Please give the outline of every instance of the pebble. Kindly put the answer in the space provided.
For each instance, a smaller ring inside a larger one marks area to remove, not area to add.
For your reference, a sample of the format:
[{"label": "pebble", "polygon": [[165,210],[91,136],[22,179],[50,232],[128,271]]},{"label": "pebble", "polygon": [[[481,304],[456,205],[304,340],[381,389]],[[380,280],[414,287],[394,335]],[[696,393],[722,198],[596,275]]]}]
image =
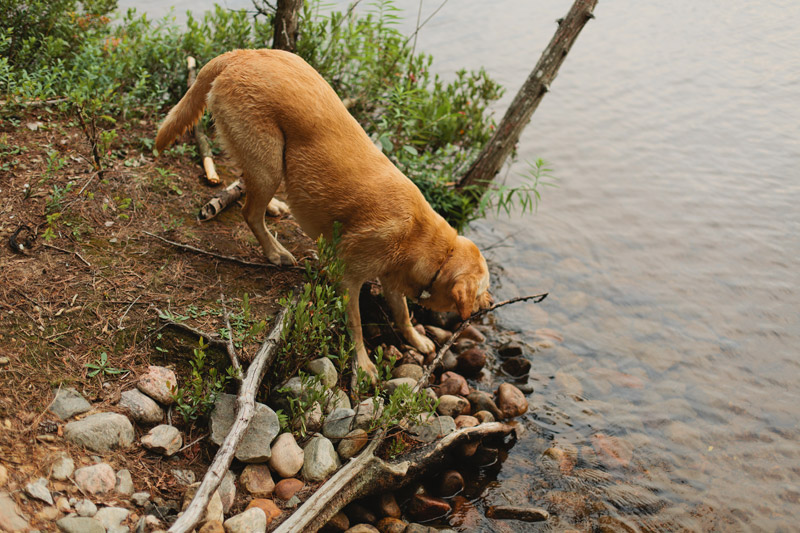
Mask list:
[{"label": "pebble", "polygon": [[573,446],[567,444],[562,447],[560,446],[551,446],[542,453],[543,459],[549,459],[554,461],[562,474],[569,475],[573,470],[577,463],[578,453],[577,449]]},{"label": "pebble", "polygon": [[367,430],[370,426],[375,418],[378,418],[381,414],[383,410],[383,398],[379,397],[377,399],[369,398],[361,401],[354,410],[356,414],[355,418],[354,427]]},{"label": "pebble", "polygon": [[485,513],[487,517],[495,519],[511,519],[529,522],[539,522],[548,520],[549,514],[546,510],[534,507],[516,506],[490,506]]},{"label": "pebble", "polygon": [[454,371],[458,364],[458,360],[456,355],[453,351],[449,350],[443,355],[442,361],[442,368],[446,371]]},{"label": "pebble", "polygon": [[107,533],[128,533],[129,529],[127,526],[122,526],[122,521],[123,523],[131,512],[127,509],[118,507],[103,507],[97,511],[94,517],[101,525],[105,527]]},{"label": "pebble", "polygon": [[351,523],[360,524],[360,523],[373,524],[377,522],[378,518],[372,510],[359,503],[351,503],[345,507],[344,511],[347,515]]},{"label": "pebble", "polygon": [[377,522],[376,527],[380,533],[404,533],[406,530],[408,524],[398,518],[394,517],[385,517]]},{"label": "pebble", "polygon": [[304,464],[302,469],[304,478],[308,481],[322,481],[339,468],[340,464],[339,458],[330,440],[322,436],[314,436],[308,443],[304,449]]},{"label": "pebble", "polygon": [[510,357],[521,356],[523,352],[523,349],[521,344],[515,341],[509,341],[504,343],[497,348],[497,352],[500,357],[506,358]]},{"label": "pebble", "polygon": [[529,409],[527,398],[518,388],[511,384],[507,383],[502,383],[496,392],[496,404],[505,418],[512,418],[524,414]]},{"label": "pebble", "polygon": [[295,478],[289,478],[279,481],[275,486],[273,492],[274,496],[283,500],[288,500],[304,487],[304,483],[300,480]]},{"label": "pebble", "polygon": [[420,524],[412,523],[407,526],[405,533],[439,533],[439,531],[434,528]]},{"label": "pebble", "polygon": [[8,480],[8,472],[5,466],[1,464],[0,465],[0,487],[4,487]]},{"label": "pebble", "polygon": [[226,533],[265,533],[267,525],[267,518],[265,513],[260,507],[253,507],[224,521],[224,525]]},{"label": "pebble", "polygon": [[163,424],[153,427],[147,434],[141,438],[141,443],[145,448],[165,456],[170,457],[179,451],[183,444],[183,440],[180,432],[176,427],[169,425]]},{"label": "pebble", "polygon": [[298,496],[294,495],[288,500],[286,502],[284,507],[288,509],[293,509],[297,507],[300,503],[301,502]]},{"label": "pebble", "polygon": [[324,414],[322,406],[318,403],[314,403],[310,409],[304,412],[302,416],[296,419],[293,428],[297,430],[304,426],[306,432],[318,432],[322,429]]},{"label": "pebble", "polygon": [[223,511],[227,514],[231,508],[234,502],[236,494],[236,487],[235,483],[236,477],[232,471],[228,470],[225,474],[217,490],[219,494],[223,507]]},{"label": "pebble", "polygon": [[531,363],[528,359],[518,356],[517,356],[506,359],[500,366],[501,370],[508,376],[516,378],[527,376],[531,368]]},{"label": "pebble", "polygon": [[158,366],[148,366],[148,372],[140,377],[137,386],[139,390],[153,399],[165,405],[171,405],[174,400],[172,395],[172,391],[178,382],[175,374],[172,370]]},{"label": "pebble", "polygon": [[605,487],[603,491],[606,497],[612,504],[618,508],[628,510],[634,509],[637,514],[655,514],[666,502],[657,497],[653,492],[645,487],[633,484],[625,483],[621,483]]},{"label": "pebble", "polygon": [[407,386],[409,390],[413,389],[417,382],[417,380],[407,377],[403,377],[399,378],[394,378],[389,380],[384,383],[384,386],[390,396],[398,387],[403,386]]},{"label": "pebble", "polygon": [[204,523],[202,527],[198,531],[198,533],[225,533],[225,529],[223,523],[217,520],[209,520]]},{"label": "pebble", "polygon": [[314,375],[319,376],[322,385],[328,388],[332,388],[336,386],[338,382],[338,373],[332,361],[327,356],[310,361],[306,366],[307,370]]},{"label": "pebble", "polygon": [[463,490],[465,485],[463,476],[457,470],[449,470],[441,474],[438,486],[438,493],[441,497],[448,498],[453,496],[459,493]]},{"label": "pebble", "polygon": [[439,403],[437,407],[437,411],[440,415],[449,416],[454,418],[464,413],[469,411],[470,404],[467,400],[458,396],[450,395],[443,395],[439,397]]},{"label": "pebble", "polygon": [[493,415],[496,421],[497,420],[502,418],[502,414],[492,398],[489,394],[483,391],[472,391],[467,397],[472,407],[472,412],[476,414],[481,411],[487,411]]},{"label": "pebble", "polygon": [[473,427],[479,425],[479,420],[475,417],[468,415],[460,415],[455,418],[456,429],[461,429],[467,427]]},{"label": "pebble", "polygon": [[[235,454],[236,458],[245,463],[257,463],[269,461],[271,455],[270,444],[280,431],[280,425],[277,416],[273,410],[264,404],[256,402],[255,407],[255,413],[248,428],[243,436]],[[231,428],[235,420],[235,406],[236,396],[228,394],[220,394],[215,403],[215,407],[211,414],[210,426],[212,443],[221,445]]]},{"label": "pebble", "polygon": [[93,518],[85,517],[66,517],[57,521],[56,524],[61,531],[65,533],[106,533],[106,531],[102,524]]},{"label": "pebble", "polygon": [[428,335],[440,346],[447,342],[453,334],[451,332],[439,327],[428,325],[427,324],[424,328]]},{"label": "pebble", "polygon": [[369,524],[362,523],[354,526],[348,529],[347,529],[345,533],[380,533],[378,529],[373,526]]},{"label": "pebble", "polygon": [[139,507],[143,507],[147,504],[150,499],[150,492],[136,492],[131,495],[131,499],[135,505]]},{"label": "pebble", "polygon": [[337,409],[328,416],[323,425],[322,432],[325,437],[337,441],[342,438],[350,432],[354,422],[355,412],[351,409]]},{"label": "pebble", "polygon": [[74,479],[79,488],[85,493],[94,495],[109,492],[114,490],[116,483],[116,477],[112,467],[105,463],[99,463],[94,465],[77,469],[74,474]]},{"label": "pebble", "polygon": [[579,379],[572,375],[562,371],[557,371],[555,374],[555,383],[562,389],[569,393],[581,396],[583,393],[583,387]]},{"label": "pebble", "polygon": [[63,496],[56,499],[56,507],[60,512],[64,513],[68,513],[72,511],[72,509],[67,498]]},{"label": "pebble", "polygon": [[275,440],[271,448],[271,456],[268,463],[271,469],[280,476],[286,478],[290,478],[294,476],[299,472],[303,465],[304,459],[304,450],[297,444],[293,434],[287,432],[279,435]]},{"label": "pebble", "polygon": [[477,343],[481,343],[485,342],[486,338],[476,327],[470,325],[464,330],[459,334],[458,339],[468,339],[473,341]]},{"label": "pebble", "polygon": [[461,374],[468,377],[476,376],[484,367],[487,359],[485,350],[475,347],[461,352],[457,357],[456,371]]},{"label": "pebble", "polygon": [[450,510],[450,506],[448,502],[440,498],[419,494],[415,494],[411,499],[408,505],[407,512],[409,516],[415,520],[424,521],[428,521],[445,516]]},{"label": "pebble", "polygon": [[171,472],[176,482],[180,485],[189,486],[195,483],[196,479],[195,473],[193,471],[184,469],[172,469]]},{"label": "pebble", "polygon": [[68,454],[62,453],[54,460],[50,468],[50,478],[63,481],[68,479],[73,473],[75,469],[74,462]]},{"label": "pebble", "polygon": [[132,478],[129,470],[123,469],[116,473],[116,478],[115,491],[119,494],[128,496],[133,493],[134,489]]},{"label": "pebble", "polygon": [[424,356],[414,349],[407,349],[397,361],[398,364],[413,364],[419,366],[423,365],[425,360],[425,356]]},{"label": "pebble", "polygon": [[628,466],[633,456],[633,446],[631,445],[622,438],[599,433],[592,436],[591,440],[593,448],[597,453],[597,458],[602,464],[608,468],[618,468]]},{"label": "pebble", "polygon": [[422,378],[424,371],[422,367],[416,364],[402,364],[392,369],[392,378],[410,378],[416,381]]},{"label": "pebble", "polygon": [[256,497],[268,497],[272,495],[275,485],[268,466],[261,464],[250,464],[245,467],[239,479],[240,482],[249,493]]},{"label": "pebble", "polygon": [[276,518],[280,516],[282,512],[278,506],[273,501],[269,499],[255,498],[247,506],[245,510],[248,510],[252,508],[258,508],[262,510],[266,516],[267,526]]},{"label": "pebble", "polygon": [[461,375],[455,372],[449,371],[443,373],[440,378],[440,382],[444,383],[449,380],[455,380],[460,386],[457,393],[453,393],[465,397],[469,395],[470,389],[466,379]]},{"label": "pebble", "polygon": [[431,442],[450,433],[456,429],[455,422],[453,418],[449,416],[440,416],[430,415],[428,418],[423,420],[418,424],[410,426],[408,430],[409,434],[418,441],[426,443]]},{"label": "pebble", "polygon": [[329,533],[342,532],[346,530],[350,527],[350,522],[346,514],[340,511],[332,517],[330,519],[323,527],[322,529],[325,533]]},{"label": "pebble", "polygon": [[382,515],[386,517],[396,518],[400,518],[402,514],[401,510],[397,502],[394,494],[390,492],[381,494],[379,498],[379,509]]},{"label": "pebble", "polygon": [[97,512],[97,507],[91,500],[87,499],[82,499],[74,504],[74,508],[77,514],[82,517],[93,517]]},{"label": "pebble", "polygon": [[351,409],[351,404],[349,398],[345,392],[340,389],[336,389],[331,391],[328,397],[328,401],[326,402],[325,411],[327,414],[339,408]]},{"label": "pebble", "polygon": [[475,413],[475,418],[481,423],[489,423],[497,421],[495,417],[490,411],[482,410]]},{"label": "pebble", "polygon": [[343,461],[355,456],[365,447],[368,442],[368,435],[366,431],[360,428],[356,428],[345,436],[339,443],[337,447],[337,452],[339,456]]},{"label": "pebble", "polygon": [[0,524],[9,531],[27,531],[28,527],[28,523],[26,519],[22,514],[16,503],[7,492],[0,492]]},{"label": "pebble", "polygon": [[92,405],[74,388],[56,390],[55,397],[49,410],[63,420],[67,420],[73,416],[79,414],[89,411]]},{"label": "pebble", "polygon": [[157,423],[164,419],[164,410],[152,399],[135,388],[127,391],[122,392],[120,398],[118,405],[134,420],[141,423]]},{"label": "pebble", "polygon": [[129,419],[123,415],[108,412],[90,415],[81,420],[68,423],[64,428],[64,436],[67,441],[99,453],[105,453],[118,448],[124,448],[131,445],[134,439],[134,431]]},{"label": "pebble", "polygon": [[36,518],[41,521],[45,521],[47,522],[54,521],[61,517],[62,513],[57,507],[53,506],[44,506],[40,511],[36,513]]},{"label": "pebble", "polygon": [[[223,506],[219,492],[217,489],[211,496],[207,505],[201,521],[205,521],[214,520],[222,522],[224,519],[224,515]],[[196,494],[201,483],[197,482],[188,487],[183,496],[183,500],[180,509],[184,512]]]},{"label": "pebble", "polygon": [[27,495],[31,497],[45,502],[52,506],[54,502],[50,493],[47,487],[48,482],[46,478],[38,478],[35,482],[29,483],[25,486],[24,490]]}]

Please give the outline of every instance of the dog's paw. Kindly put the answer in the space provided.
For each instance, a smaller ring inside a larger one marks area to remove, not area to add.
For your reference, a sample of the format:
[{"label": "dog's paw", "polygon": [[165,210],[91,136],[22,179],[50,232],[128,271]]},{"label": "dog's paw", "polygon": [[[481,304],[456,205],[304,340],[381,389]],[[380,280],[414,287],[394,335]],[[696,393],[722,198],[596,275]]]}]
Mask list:
[{"label": "dog's paw", "polygon": [[289,207],[286,203],[276,198],[272,198],[267,206],[267,214],[273,217],[277,217],[290,213]]},{"label": "dog's paw", "polygon": [[270,254],[268,257],[269,262],[276,265],[281,266],[292,266],[297,265],[297,261],[292,254],[284,249],[285,250],[277,250]]},{"label": "dog's paw", "polygon": [[431,353],[435,351],[436,347],[433,341],[427,337],[418,333],[415,329],[410,329],[410,338],[408,339],[415,348],[421,353],[426,354]]},{"label": "dog's paw", "polygon": [[378,383],[378,372],[376,366],[370,361],[367,363],[360,363],[359,366],[370,380],[372,384]]}]

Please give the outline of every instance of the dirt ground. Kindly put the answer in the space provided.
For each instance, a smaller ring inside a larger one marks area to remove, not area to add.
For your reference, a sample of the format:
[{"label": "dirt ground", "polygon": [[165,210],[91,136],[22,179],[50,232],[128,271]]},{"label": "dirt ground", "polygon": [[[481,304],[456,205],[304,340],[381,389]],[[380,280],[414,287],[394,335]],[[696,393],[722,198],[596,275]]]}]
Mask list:
[{"label": "dirt ground", "polygon": [[[235,205],[208,223],[195,220],[199,208],[218,191],[206,184],[197,160],[181,145],[156,158],[147,146],[158,128],[154,121],[134,120],[120,128],[100,174],[92,165],[90,144],[77,122],[42,108],[16,118],[0,120],[0,391],[0,448],[3,460],[20,483],[47,474],[48,457],[69,446],[60,436],[64,423],[47,410],[57,387],[74,387],[100,411],[114,411],[121,392],[131,388],[150,363],[172,367],[182,377],[190,372],[188,361],[198,339],[164,326],[155,308],[191,317],[186,323],[205,331],[216,331],[224,325],[219,312],[222,293],[232,314],[241,313],[245,292],[249,299],[250,315],[270,322],[278,309],[278,300],[304,279],[301,270],[254,267],[191,252],[162,242],[144,232],[253,262],[264,262],[261,251]],[[212,454],[202,441],[168,460],[137,447],[102,458],[116,469],[129,468],[138,490],[148,490],[154,495],[177,500],[181,494],[170,472],[174,468],[192,469],[200,479]],[[266,222],[282,243],[301,261],[311,256],[314,246],[289,216]],[[173,413],[172,420],[185,434],[184,442],[191,443],[208,433],[204,424],[188,427]],[[217,167],[225,183],[235,181],[239,171],[221,157]],[[123,373],[101,372],[90,378],[91,366],[106,352],[107,366]],[[209,356],[225,367],[224,352],[209,350]],[[24,250],[12,250],[9,240],[15,233]],[[80,467],[82,450],[70,447],[69,452]],[[258,342],[242,348],[253,354]]]}]

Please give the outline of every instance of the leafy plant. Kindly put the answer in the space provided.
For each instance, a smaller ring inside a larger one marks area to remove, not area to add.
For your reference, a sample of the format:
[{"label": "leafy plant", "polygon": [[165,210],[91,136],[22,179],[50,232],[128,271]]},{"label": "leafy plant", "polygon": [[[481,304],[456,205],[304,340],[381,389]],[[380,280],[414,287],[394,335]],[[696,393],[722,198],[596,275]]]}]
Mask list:
[{"label": "leafy plant", "polygon": [[490,188],[480,201],[478,207],[478,211],[482,216],[486,211],[494,209],[498,215],[502,211],[509,215],[513,207],[519,205],[522,213],[536,211],[541,197],[539,186],[556,187],[554,182],[556,178],[551,174],[552,170],[544,160],[540,158],[533,162],[527,161],[528,172],[522,176],[524,184],[516,186],[509,186],[504,183]]},{"label": "leafy plant", "polygon": [[88,370],[87,377],[94,377],[100,374],[104,376],[127,374],[128,370],[113,367],[109,365],[107,352],[103,351],[100,355],[99,358],[92,362],[85,364]]},{"label": "leafy plant", "polygon": [[238,378],[238,372],[232,367],[228,367],[224,373],[219,371],[216,367],[209,365],[206,353],[207,343],[201,338],[199,342],[199,347],[193,349],[193,357],[190,361],[191,369],[191,374],[187,382],[180,387],[173,383],[171,394],[175,403],[175,408],[187,424],[207,414],[213,406],[219,394],[223,392],[230,381]]}]

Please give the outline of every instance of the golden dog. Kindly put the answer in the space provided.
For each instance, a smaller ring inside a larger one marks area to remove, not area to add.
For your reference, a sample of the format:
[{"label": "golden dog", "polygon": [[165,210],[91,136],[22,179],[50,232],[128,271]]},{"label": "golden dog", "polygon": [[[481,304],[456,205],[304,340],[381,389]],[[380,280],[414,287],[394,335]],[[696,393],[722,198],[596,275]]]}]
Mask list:
[{"label": "golden dog", "polygon": [[374,379],[377,373],[364,347],[358,300],[362,283],[379,277],[398,328],[409,343],[424,354],[435,350],[433,342],[412,328],[405,297],[411,297],[424,306],[437,311],[457,311],[464,320],[473,312],[490,305],[488,265],[476,246],[458,233],[432,209],[416,186],[395,167],[348,112],[332,88],[311,66],[294,54],[276,50],[235,50],[211,60],[199,73],[194,84],[166,117],[157,134],[156,147],[160,152],[201,118],[207,104],[213,114],[221,143],[242,168],[246,192],[243,215],[271,263],[282,265],[295,264],[295,259],[267,230],[264,217],[269,203],[282,181],[291,212],[306,234],[315,240],[320,234],[330,240],[335,222],[342,223],[342,233],[338,251],[345,265],[343,285],[349,292],[348,323],[357,353],[357,364]]}]

